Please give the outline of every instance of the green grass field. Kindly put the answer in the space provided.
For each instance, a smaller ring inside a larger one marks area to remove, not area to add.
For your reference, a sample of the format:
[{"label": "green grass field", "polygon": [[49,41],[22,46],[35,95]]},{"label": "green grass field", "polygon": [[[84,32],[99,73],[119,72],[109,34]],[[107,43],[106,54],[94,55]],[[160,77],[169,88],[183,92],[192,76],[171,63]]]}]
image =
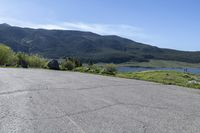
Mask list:
[{"label": "green grass field", "polygon": [[126,78],[142,80],[154,82],[160,83],[168,85],[176,85],[186,87],[200,89],[200,75],[196,75],[192,74],[179,72],[173,71],[143,71],[145,72],[129,73],[118,73],[117,72],[116,77]]},{"label": "green grass field", "polygon": [[[186,87],[191,88],[200,89],[200,75],[187,73],[180,72],[174,71],[152,71],[134,72],[128,72],[130,73],[120,72],[114,71],[114,66],[106,67],[104,65],[104,67],[96,65],[92,65],[94,66],[85,66],[76,68],[74,71],[97,74],[111,76],[123,78],[134,79],[147,81],[159,83],[167,85],[174,85]],[[112,68],[112,74],[105,72],[108,71],[108,70],[104,68]]]},{"label": "green grass field", "polygon": [[190,63],[175,61],[158,60],[157,60],[151,60],[148,62],[129,62],[121,64],[118,64],[118,66],[130,66],[145,67],[155,67],[170,68],[200,68],[200,63]]}]

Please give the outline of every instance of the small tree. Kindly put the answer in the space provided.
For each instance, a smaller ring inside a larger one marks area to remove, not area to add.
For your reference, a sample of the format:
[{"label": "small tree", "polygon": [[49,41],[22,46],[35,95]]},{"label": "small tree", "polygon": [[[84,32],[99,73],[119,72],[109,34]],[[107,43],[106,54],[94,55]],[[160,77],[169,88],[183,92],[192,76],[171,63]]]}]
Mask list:
[{"label": "small tree", "polygon": [[10,63],[9,60],[10,62],[12,58],[14,54],[14,53],[10,48],[2,44],[0,44],[0,65],[5,65]]}]

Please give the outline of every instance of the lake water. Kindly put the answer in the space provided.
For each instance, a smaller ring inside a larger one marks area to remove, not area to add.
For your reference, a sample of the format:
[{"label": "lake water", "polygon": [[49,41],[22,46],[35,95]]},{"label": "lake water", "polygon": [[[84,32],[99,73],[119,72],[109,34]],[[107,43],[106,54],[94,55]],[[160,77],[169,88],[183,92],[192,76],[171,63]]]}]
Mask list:
[{"label": "lake water", "polygon": [[[169,70],[181,72],[184,72],[184,68],[155,68],[141,67],[134,67],[120,66],[122,67],[118,67],[117,70],[120,72],[138,72],[142,71],[157,70]],[[196,74],[200,74],[200,68],[187,68],[187,72],[189,73]]]}]

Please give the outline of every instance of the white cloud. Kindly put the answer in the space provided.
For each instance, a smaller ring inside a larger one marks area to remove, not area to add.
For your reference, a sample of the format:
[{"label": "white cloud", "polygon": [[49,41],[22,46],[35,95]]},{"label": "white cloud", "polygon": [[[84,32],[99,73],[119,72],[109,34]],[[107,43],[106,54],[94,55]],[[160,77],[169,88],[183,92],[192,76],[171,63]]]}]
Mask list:
[{"label": "white cloud", "polygon": [[96,24],[77,22],[65,22],[49,24],[36,24],[13,19],[7,18],[1,18],[0,16],[0,23],[7,23],[15,26],[26,27],[35,28],[52,29],[69,30],[73,30],[88,31],[103,35],[116,35],[124,37],[137,41],[147,43],[151,43],[152,37],[146,34],[142,28],[135,27],[130,25],[120,24]]}]

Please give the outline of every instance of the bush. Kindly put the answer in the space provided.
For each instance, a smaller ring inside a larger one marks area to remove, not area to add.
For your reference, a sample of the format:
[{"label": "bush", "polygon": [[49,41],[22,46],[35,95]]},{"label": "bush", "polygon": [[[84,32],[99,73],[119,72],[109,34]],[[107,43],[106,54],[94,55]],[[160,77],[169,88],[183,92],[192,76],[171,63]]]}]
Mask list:
[{"label": "bush", "polygon": [[63,62],[62,60],[61,65],[62,70],[73,70],[73,69],[78,67],[82,67],[82,62],[81,64],[80,60],[77,60],[79,59],[68,57],[70,58],[66,58]]},{"label": "bush", "polygon": [[75,68],[75,64],[70,60],[67,60],[61,63],[61,68],[64,70],[73,70]]},{"label": "bush", "polygon": [[104,67],[104,69],[102,73],[104,74],[115,75],[115,74],[117,70],[114,64],[106,64]]},{"label": "bush", "polygon": [[45,68],[45,66],[47,61],[38,55],[30,55],[32,56],[28,56],[27,60],[29,67],[38,68]]},{"label": "bush", "polygon": [[20,52],[16,53],[12,51],[9,47],[2,44],[0,44],[0,65],[13,66],[22,67],[26,68],[29,67],[40,68],[44,68],[46,63],[46,60],[41,57],[38,55],[30,55]]},{"label": "bush", "polygon": [[90,66],[89,64],[89,66],[79,67],[75,68],[74,71],[85,72],[93,73],[98,74],[102,74],[115,75],[117,70],[116,69],[115,65],[113,64],[108,64],[103,67],[95,65]]},{"label": "bush", "polygon": [[88,72],[93,73],[98,73],[98,74],[102,72],[102,68],[100,66],[94,65],[89,65],[88,68],[89,68]]},{"label": "bush", "polygon": [[13,51],[13,54],[10,55],[7,60],[6,66],[15,66],[16,68],[18,60],[18,59]]},{"label": "bush", "polygon": [[13,56],[14,56],[14,52],[8,47],[2,44],[0,44],[0,65],[5,65],[12,64],[12,59],[14,59]]},{"label": "bush", "polygon": [[104,68],[94,65],[90,66],[84,66],[75,68],[74,71],[83,72],[93,73],[97,74],[101,74],[101,73],[103,69]]},{"label": "bush", "polygon": [[16,54],[17,60],[17,66],[20,67],[27,68],[29,66],[28,63],[28,55],[24,53],[19,52],[19,53]]}]

